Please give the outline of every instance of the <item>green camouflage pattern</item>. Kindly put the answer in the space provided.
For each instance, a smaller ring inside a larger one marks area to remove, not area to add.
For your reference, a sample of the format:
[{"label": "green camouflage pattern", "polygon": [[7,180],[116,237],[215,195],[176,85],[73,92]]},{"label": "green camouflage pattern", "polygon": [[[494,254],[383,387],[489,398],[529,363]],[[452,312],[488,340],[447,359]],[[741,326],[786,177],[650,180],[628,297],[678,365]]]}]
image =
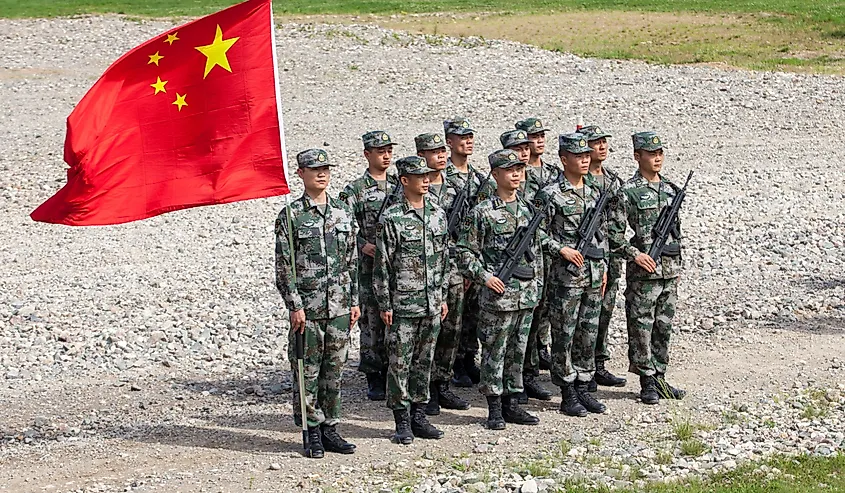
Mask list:
[{"label": "green camouflage pattern", "polygon": [[595,346],[602,300],[601,288],[585,287],[574,287],[552,284],[550,288],[550,315],[552,335],[552,384],[559,386],[578,380],[584,382],[590,381],[593,377],[595,369]]},{"label": "green camouflage pattern", "polygon": [[[500,149],[488,155],[488,162],[491,170],[499,168],[509,168],[523,164],[515,151],[508,149]],[[525,135],[523,132],[521,135]]]},{"label": "green camouflage pattern", "polygon": [[[304,335],[304,381],[307,421],[309,426],[317,426],[323,423],[327,425],[336,425],[341,419],[341,393],[343,368],[347,360],[350,325],[350,315],[316,320],[306,319]],[[295,352],[295,333],[290,329],[288,340],[288,359],[291,363],[293,381],[298,382],[298,365]],[[299,385],[293,385],[293,398],[295,413],[295,421],[299,421]]]},{"label": "green camouflage pattern", "polygon": [[359,306],[358,278],[357,225],[347,203],[328,196],[325,218],[321,209],[311,198],[305,194],[290,205],[295,265],[295,284],[288,239],[287,207],[280,212],[275,223],[275,273],[276,285],[289,311],[305,310],[306,318],[314,320],[332,318],[349,314],[351,306]]},{"label": "green camouflage pattern", "polygon": [[632,137],[634,151],[639,150],[655,151],[663,148],[664,143],[660,137],[653,131],[646,131],[633,134]]},{"label": "green camouflage pattern", "polygon": [[394,317],[393,324],[387,328],[386,342],[390,360],[388,369],[386,387],[386,406],[393,410],[409,409],[412,404],[421,404],[429,402],[429,389],[432,361],[440,328],[440,315],[420,317]]},{"label": "green camouflage pattern", "polygon": [[[627,260],[626,279],[640,280],[645,279],[667,279],[679,277],[682,266],[682,254],[672,257],[663,255],[661,259],[654,259],[657,265],[655,272],[650,273],[634,263],[634,258],[640,253],[648,253],[653,241],[652,230],[657,221],[662,208],[671,204],[679,189],[664,177],[659,175],[660,183],[656,185],[657,190],[651,187],[637,170],[632,178],[625,182],[614,198],[611,210],[612,220],[608,221],[610,247],[613,252]],[[626,225],[630,226],[635,234],[629,239],[625,239]],[[680,247],[681,239],[670,237],[666,245],[676,244]],[[679,229],[681,221],[678,217]]]},{"label": "green camouflage pattern", "polygon": [[508,148],[522,144],[526,144],[530,142],[526,132],[522,130],[512,130],[504,132],[500,136],[500,142],[503,148]]},{"label": "green camouflage pattern", "polygon": [[541,166],[535,166],[527,165],[525,169],[525,180],[522,191],[523,197],[528,201],[533,203],[536,193],[541,189],[565,179],[561,168],[555,164],[549,163],[541,159]]},{"label": "green camouflage pattern", "polygon": [[445,135],[453,134],[458,135],[466,135],[475,133],[469,120],[463,117],[455,117],[443,121],[444,131]]},{"label": "green camouflage pattern", "polygon": [[533,315],[533,308],[504,311],[493,311],[483,308],[479,311],[478,335],[481,345],[481,355],[479,391],[485,395],[513,395],[523,392],[523,364],[529,331]]},{"label": "green camouflage pattern", "polygon": [[424,133],[415,137],[415,144],[417,152],[438,149],[447,147],[444,139],[440,134],[430,133]]},{"label": "green camouflage pattern", "polygon": [[550,130],[545,127],[541,120],[535,117],[530,117],[523,120],[516,122],[515,129],[524,131],[528,134],[534,134],[542,132],[546,132]]},{"label": "green camouflage pattern", "polygon": [[439,316],[448,289],[449,269],[447,221],[444,211],[425,196],[422,219],[406,199],[389,207],[384,214],[382,232],[377,236],[375,262],[373,276],[373,288],[380,311],[392,311],[395,317],[424,317]]},{"label": "green camouflage pattern", "polygon": [[589,153],[591,149],[589,146],[585,135],[576,131],[575,133],[563,134],[559,135],[558,141],[559,147],[559,153],[566,151],[575,154]]},{"label": "green camouflage pattern", "polygon": [[586,138],[588,142],[598,140],[602,138],[609,138],[613,136],[602,129],[602,128],[596,125],[588,125],[590,126],[585,126],[578,130],[579,133],[583,134]]},{"label": "green camouflage pattern", "polygon": [[399,176],[410,175],[420,175],[429,173],[430,169],[428,168],[424,159],[418,156],[409,156],[400,159],[395,162],[395,164]]},{"label": "green camouflage pattern", "polygon": [[628,337],[629,372],[647,376],[657,373],[666,374],[669,358],[669,346],[672,333],[672,321],[675,314],[679,277],[666,279],[628,280],[625,294]]},{"label": "green camouflage pattern", "polygon": [[370,149],[384,147],[392,145],[395,145],[388,133],[380,130],[366,132],[362,137],[364,149]]},{"label": "green camouflage pattern", "polygon": [[296,159],[299,168],[316,168],[326,166],[336,166],[330,163],[326,151],[319,149],[308,149],[297,154]]},{"label": "green camouflage pattern", "polygon": [[479,301],[479,293],[481,289],[488,289],[484,286],[480,286],[475,283],[471,283],[465,292],[464,297],[460,341],[456,359],[463,359],[468,354],[477,354],[479,351],[479,345],[477,329],[480,310]]}]

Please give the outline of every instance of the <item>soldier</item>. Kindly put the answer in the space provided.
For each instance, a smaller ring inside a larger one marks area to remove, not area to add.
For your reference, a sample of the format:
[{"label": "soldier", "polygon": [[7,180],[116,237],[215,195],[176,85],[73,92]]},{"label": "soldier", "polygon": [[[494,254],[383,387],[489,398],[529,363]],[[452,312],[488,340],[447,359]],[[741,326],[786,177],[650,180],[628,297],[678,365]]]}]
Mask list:
[{"label": "soldier", "polygon": [[[617,377],[605,368],[605,363],[609,360],[608,335],[609,327],[615,305],[622,269],[623,260],[619,255],[609,252],[608,259],[607,284],[603,298],[599,321],[595,352],[595,371],[594,378],[590,383],[588,388],[589,392],[596,392],[598,385],[613,387],[624,387],[627,382],[625,378]],[[580,133],[584,134],[591,149],[590,154],[590,173],[591,177],[602,191],[607,191],[615,195],[623,183],[620,177],[604,164],[609,152],[608,138],[613,137],[596,125],[582,127]],[[607,220],[613,219],[609,207],[605,215]]]},{"label": "soldier", "polygon": [[358,251],[360,260],[359,275],[359,291],[362,310],[360,325],[360,356],[358,370],[366,375],[368,386],[368,399],[375,401],[385,400],[385,390],[388,361],[385,348],[384,336],[385,328],[378,311],[378,307],[372,291],[372,277],[376,235],[376,222],[384,201],[398,183],[398,178],[387,173],[392,157],[394,143],[389,135],[382,131],[371,131],[362,136],[364,150],[363,154],[368,163],[368,168],[363,175],[347,185],[338,197],[349,205],[353,212],[359,228],[358,240]]},{"label": "soldier", "polygon": [[[475,205],[481,186],[488,179],[476,170],[469,162],[469,157],[474,151],[474,131],[470,122],[461,116],[443,121],[444,131],[450,154],[446,169],[446,178],[452,189],[457,191],[467,187],[471,207]],[[476,356],[479,348],[477,334],[478,292],[479,286],[466,282],[464,286],[464,297],[460,325],[461,329],[460,342],[454,361],[452,384],[461,387],[470,387],[480,381],[480,371],[476,362]]]},{"label": "soldier", "polygon": [[[577,231],[585,215],[593,208],[601,193],[589,176],[590,149],[583,134],[573,133],[559,136],[559,152],[565,180],[548,186],[537,193],[535,202],[548,204],[547,229],[549,236],[561,246],[560,257],[555,257],[550,268],[548,290],[553,349],[552,382],[561,388],[562,396],[560,411],[571,416],[586,416],[587,412],[602,413],[607,409],[588,392],[588,384],[593,378],[595,344],[606,272],[604,254],[594,238],[590,253],[584,256],[574,248],[579,238]],[[577,267],[574,274],[566,268],[571,264]]]},{"label": "soldier", "polygon": [[[341,377],[348,353],[349,332],[360,316],[358,296],[356,235],[357,227],[351,211],[344,202],[330,197],[326,192],[330,177],[330,165],[326,152],[320,149],[310,149],[297,154],[298,174],[303,181],[306,192],[300,198],[281,211],[275,223],[276,244],[275,249],[276,284],[290,314],[291,329],[289,333],[288,354],[295,380],[298,380],[295,352],[295,332],[304,333],[304,386],[311,457],[322,458],[325,450],[346,454],[354,453],[356,446],[345,441],[336,430],[341,410]],[[294,402],[298,402],[300,389],[294,388]],[[295,414],[295,421],[301,422],[302,417]],[[291,221],[288,225],[288,207]],[[296,265],[290,265],[293,256]]]},{"label": "soldier", "polygon": [[[526,132],[519,130],[512,130],[501,133],[500,137],[500,142],[503,148],[507,150],[513,150],[516,154],[520,162],[524,164],[528,163],[530,156],[529,140]],[[497,183],[493,180],[489,180],[484,183],[478,195],[485,199],[491,197],[496,194],[496,189]],[[524,176],[518,192],[522,195],[525,185],[525,179]]]},{"label": "soldier", "polygon": [[562,179],[562,170],[555,164],[544,161],[542,157],[545,151],[545,134],[549,131],[538,118],[530,117],[515,123],[515,129],[524,131],[528,137],[529,154],[528,165],[526,169],[526,181],[524,194],[525,200],[532,201],[537,191]]},{"label": "soldier", "polygon": [[373,285],[381,316],[386,326],[386,339],[389,358],[387,393],[387,406],[393,410],[396,429],[394,439],[397,443],[410,444],[414,437],[440,439],[444,434],[429,423],[424,411],[425,406],[428,401],[431,366],[441,322],[447,315],[446,293],[448,289],[448,233],[445,213],[426,197],[429,187],[429,169],[421,157],[411,156],[395,162],[405,194],[402,201],[389,207],[386,211],[377,237]]},{"label": "soldier", "polygon": [[503,259],[503,251],[519,227],[526,226],[533,216],[533,210],[518,196],[517,191],[524,177],[524,165],[514,150],[501,150],[490,154],[489,159],[492,174],[497,184],[496,194],[475,207],[465,219],[464,228],[457,244],[460,269],[472,282],[486,286],[480,290],[479,336],[482,347],[481,380],[479,390],[488,398],[488,428],[498,430],[505,429],[505,422],[530,425],[537,425],[540,420],[520,407],[516,396],[523,391],[522,370],[533,311],[538,302],[542,286],[542,258],[540,250],[544,236],[538,228],[533,246],[534,260],[530,262],[523,257],[524,267],[531,274],[524,279],[513,277],[506,284],[495,275]]},{"label": "soldier", "polygon": [[[655,132],[640,132],[632,136],[635,160],[638,164],[638,171],[622,187],[616,195],[617,202],[613,208],[614,220],[610,222],[610,242],[612,250],[627,260],[626,273],[626,313],[628,333],[629,372],[639,375],[641,387],[640,398],[644,404],[657,404],[660,399],[681,399],[687,393],[670,385],[664,380],[668,362],[669,345],[677,296],[677,290],[682,264],[680,234],[667,244],[661,259],[652,259],[647,253],[653,240],[651,232],[662,208],[671,204],[679,188],[660,174],[664,159],[663,142]],[[630,225],[635,234],[629,239],[625,238],[626,225]]]},{"label": "soldier", "polygon": [[[425,410],[426,414],[432,416],[439,415],[441,406],[447,409],[465,410],[470,408],[469,403],[457,396],[449,387],[452,370],[460,342],[463,298],[464,294],[463,279],[455,266],[453,238],[449,238],[449,278],[446,302],[449,308],[449,314],[442,324],[437,339],[431,375],[430,400]],[[450,210],[456,193],[446,179],[445,169],[447,165],[445,140],[439,135],[429,133],[420,135],[415,138],[415,145],[419,156],[423,158],[429,170],[429,179],[431,184],[426,198],[446,212]]]}]

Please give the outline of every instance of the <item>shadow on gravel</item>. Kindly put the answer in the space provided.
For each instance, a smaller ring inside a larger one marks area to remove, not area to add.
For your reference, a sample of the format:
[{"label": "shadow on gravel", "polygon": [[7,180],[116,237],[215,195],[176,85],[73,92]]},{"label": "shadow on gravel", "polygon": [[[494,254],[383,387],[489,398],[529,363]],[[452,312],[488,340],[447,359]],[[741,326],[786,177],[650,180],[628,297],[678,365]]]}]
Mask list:
[{"label": "shadow on gravel", "polygon": [[[291,415],[282,413],[277,414],[257,413],[248,415],[234,416],[219,416],[213,419],[214,423],[222,427],[279,432],[290,432],[300,430],[293,421]],[[362,438],[383,438],[390,437],[392,433],[392,428],[383,427],[386,423],[382,420],[372,421],[373,427],[363,426],[349,422],[350,420],[359,421],[371,421],[371,417],[356,415],[345,416],[338,428],[345,437]]]},{"label": "shadow on gravel", "polygon": [[301,443],[258,436],[253,433],[242,433],[234,431],[221,429],[196,427],[183,425],[165,425],[135,428],[131,437],[126,437],[138,442],[151,443],[184,447],[195,447],[211,449],[220,449],[244,452],[264,452],[268,453],[289,452],[298,452],[301,448]]},{"label": "shadow on gravel", "polygon": [[821,316],[808,319],[793,321],[777,321],[770,323],[771,326],[779,329],[802,333],[821,335],[841,335],[845,334],[845,317],[825,316]]},{"label": "shadow on gravel", "polygon": [[834,289],[838,287],[845,287],[845,278],[838,278],[834,279],[830,278],[824,278],[817,276],[805,276],[801,283],[809,288],[817,290],[827,290]]}]

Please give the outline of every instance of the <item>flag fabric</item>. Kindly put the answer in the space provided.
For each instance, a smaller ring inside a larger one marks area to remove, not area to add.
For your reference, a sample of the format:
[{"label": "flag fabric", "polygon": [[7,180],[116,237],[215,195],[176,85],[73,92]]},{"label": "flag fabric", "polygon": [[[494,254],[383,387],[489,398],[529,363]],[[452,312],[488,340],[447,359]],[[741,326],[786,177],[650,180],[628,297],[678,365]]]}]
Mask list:
[{"label": "flag fabric", "polygon": [[284,167],[282,124],[275,70],[271,0],[250,0],[179,27],[138,46],[112,64],[68,116],[64,158],[69,167],[66,185],[31,214],[32,220],[71,225],[99,225],[125,223],[184,208],[232,202],[289,193]]}]

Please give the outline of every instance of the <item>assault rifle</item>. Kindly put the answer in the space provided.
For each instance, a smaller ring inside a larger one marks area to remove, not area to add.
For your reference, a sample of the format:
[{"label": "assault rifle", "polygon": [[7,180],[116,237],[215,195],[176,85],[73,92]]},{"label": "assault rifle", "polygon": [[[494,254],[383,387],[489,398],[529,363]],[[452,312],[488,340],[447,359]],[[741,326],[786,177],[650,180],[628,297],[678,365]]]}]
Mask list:
[{"label": "assault rifle", "polygon": [[533,268],[519,265],[524,257],[529,263],[534,261],[536,257],[533,252],[532,248],[536,232],[545,216],[545,208],[535,208],[533,217],[526,226],[519,226],[510,240],[503,253],[505,259],[494,275],[506,285],[512,277],[525,281],[533,279],[534,275]]},{"label": "assault rifle", "polygon": [[[599,233],[599,227],[604,217],[604,212],[611,196],[611,194],[606,188],[601,194],[595,205],[582,220],[577,231],[578,239],[575,248],[585,259],[600,260],[604,258],[604,251],[598,248],[592,247],[592,241]],[[578,275],[580,268],[575,264],[570,262],[565,268],[571,275]]]},{"label": "assault rifle", "polygon": [[401,182],[397,177],[397,182],[389,195],[385,196],[385,198],[379,210],[378,214],[376,218],[375,224],[381,224],[384,213],[389,205],[396,202],[401,194],[402,190],[402,186]]},{"label": "assault rifle", "polygon": [[[447,220],[447,230],[454,240],[457,240],[460,232],[460,226],[461,222],[469,210],[477,204],[478,200],[478,193],[486,184],[490,177],[482,181],[478,172],[473,170],[474,175],[471,174],[467,176],[467,180],[465,185],[457,194],[454,198],[450,206],[450,210]],[[471,185],[475,176],[479,177],[480,184],[474,195],[470,194]]]},{"label": "assault rifle", "polygon": [[670,234],[677,240],[680,236],[680,232],[678,226],[678,216],[681,205],[685,198],[687,186],[694,172],[690,171],[683,187],[676,195],[671,205],[664,206],[660,213],[657,221],[652,230],[653,241],[648,253],[651,258],[656,261],[663,255],[672,257],[680,254],[680,246],[676,244],[666,246]]}]

